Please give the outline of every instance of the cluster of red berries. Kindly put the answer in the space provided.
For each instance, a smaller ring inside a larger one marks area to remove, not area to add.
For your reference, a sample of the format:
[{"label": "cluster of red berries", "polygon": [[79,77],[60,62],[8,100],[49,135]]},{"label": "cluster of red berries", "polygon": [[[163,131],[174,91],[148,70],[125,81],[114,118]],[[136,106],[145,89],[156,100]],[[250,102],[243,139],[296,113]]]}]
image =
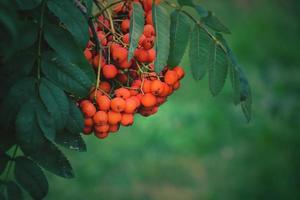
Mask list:
[{"label": "cluster of red berries", "polygon": [[[102,139],[107,137],[109,133],[114,133],[118,131],[121,126],[129,126],[133,124],[134,120],[134,116],[137,112],[143,116],[149,116],[155,114],[158,110],[159,106],[166,102],[167,98],[176,90],[180,87],[180,80],[184,77],[185,73],[183,69],[178,66],[170,70],[167,65],[162,72],[156,74],[154,63],[156,56],[156,52],[154,48],[155,32],[152,21],[152,0],[139,0],[129,1],[124,0],[114,8],[113,19],[113,24],[102,15],[99,16],[95,25],[98,37],[102,47],[101,52],[96,52],[95,44],[90,40],[84,53],[88,61],[93,65],[100,82],[98,86],[91,89],[89,98],[82,100],[78,103],[85,118],[83,133],[88,135],[94,133],[98,138]],[[132,11],[132,3],[142,3],[145,13],[146,23],[144,27],[144,31],[139,40],[139,44],[132,59],[128,61],[130,18]]]}]

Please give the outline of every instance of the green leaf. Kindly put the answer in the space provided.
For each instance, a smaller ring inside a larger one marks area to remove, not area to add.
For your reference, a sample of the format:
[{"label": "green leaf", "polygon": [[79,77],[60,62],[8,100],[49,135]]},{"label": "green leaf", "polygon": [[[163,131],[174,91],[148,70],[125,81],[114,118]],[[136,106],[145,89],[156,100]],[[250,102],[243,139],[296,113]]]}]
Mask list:
[{"label": "green leaf", "polygon": [[30,10],[35,8],[43,1],[41,0],[18,0],[14,1],[16,2],[18,9],[25,10]]},{"label": "green leaf", "polygon": [[212,29],[218,32],[222,32],[225,33],[230,34],[230,30],[215,16],[212,12],[209,12],[207,17],[203,18],[204,23]]},{"label": "green leaf", "polygon": [[157,72],[161,72],[162,70],[167,64],[169,54],[170,46],[170,18],[168,14],[164,8],[160,5],[153,5],[152,13],[153,21],[156,33],[155,45],[156,53],[156,59],[154,64],[155,66],[155,71]]},{"label": "green leaf", "polygon": [[4,171],[5,169],[8,162],[9,162],[10,158],[7,154],[0,152],[0,176]]},{"label": "green leaf", "polygon": [[200,16],[201,17],[207,17],[208,16],[208,12],[203,6],[199,5],[195,5],[193,8],[195,9]]},{"label": "green leaf", "polygon": [[248,122],[250,122],[252,117],[252,96],[251,89],[249,83],[238,62],[236,57],[230,48],[226,41],[221,34],[218,34],[217,36],[225,47],[227,51],[229,61],[229,65],[231,81],[232,86],[234,93],[234,103],[237,104],[241,103],[241,106],[244,114]]},{"label": "green leaf", "polygon": [[71,99],[69,102],[69,116],[66,127],[66,130],[74,134],[78,134],[81,133],[84,127],[84,118],[81,111],[79,109]]},{"label": "green leaf", "polygon": [[17,43],[16,50],[23,50],[28,48],[29,47],[30,47],[37,41],[38,37],[38,24],[30,21],[24,21],[26,22],[22,22],[19,28],[19,32],[23,34],[22,35],[21,37],[18,37]]},{"label": "green leaf", "polygon": [[56,54],[50,54],[52,55],[45,56],[42,60],[42,71],[45,76],[52,81],[61,88],[62,88],[67,92],[74,94],[78,97],[85,97],[89,94],[89,89],[92,87],[93,83],[89,78],[87,74],[81,69],[75,65],[71,63],[69,63],[55,55]]},{"label": "green leaf", "polygon": [[3,130],[0,130],[0,151],[5,152],[11,148],[15,143],[16,145],[16,141],[15,134],[14,132],[3,132]]},{"label": "green leaf", "polygon": [[174,67],[180,64],[181,61],[188,45],[188,43],[190,36],[192,25],[190,18],[183,13],[179,11],[175,10],[171,15],[171,19],[170,40],[170,49],[168,61],[168,65],[171,67]]},{"label": "green leaf", "polygon": [[5,130],[3,131],[8,131],[14,123],[15,118],[20,108],[24,103],[25,102],[35,94],[35,88],[36,82],[34,78],[26,78],[20,80],[13,85],[6,96],[1,105],[0,110],[0,126]]},{"label": "green leaf", "polygon": [[39,126],[36,112],[37,102],[36,98],[31,98],[31,99],[24,103],[19,112],[17,116],[15,124],[18,142],[22,148],[27,149],[35,149],[39,148],[42,144],[44,140],[43,133],[40,127]]},{"label": "green leaf", "polygon": [[27,52],[22,52],[18,53],[11,59],[6,62],[0,69],[0,75],[2,84],[0,86],[1,96],[5,96],[7,92],[11,87],[15,83],[19,80],[29,75],[32,71],[36,57],[29,52],[25,51]]},{"label": "green leaf", "polygon": [[86,0],[84,1],[87,9],[87,13],[88,15],[92,15],[93,7],[93,0]]},{"label": "green leaf", "polygon": [[43,144],[38,148],[34,150],[28,149],[22,149],[25,154],[28,155],[42,167],[52,173],[65,178],[73,178],[74,176],[73,170],[68,160],[65,156],[53,143],[46,139],[44,139]]},{"label": "green leaf", "polygon": [[85,48],[89,39],[88,23],[84,16],[71,0],[63,0],[65,1],[57,0],[49,0],[47,3],[48,7],[60,20],[67,28],[73,36],[75,40],[79,45],[82,49]]},{"label": "green leaf", "polygon": [[[2,59],[4,60],[8,58],[12,57],[15,51],[15,47],[17,43],[19,36],[18,28],[19,22],[17,14],[14,3],[11,1],[0,1],[0,28],[1,26],[0,36],[1,38],[5,38],[5,40],[1,40],[0,45],[0,53],[3,57]],[[9,47],[11,48],[6,48]]]},{"label": "green leaf", "polygon": [[68,149],[77,151],[81,152],[85,152],[86,150],[86,145],[83,139],[79,133],[78,134],[70,133],[70,132],[65,130],[60,133],[57,134],[55,142]]},{"label": "green leaf", "polygon": [[38,124],[44,135],[46,137],[51,140],[54,140],[55,138],[56,133],[55,124],[53,119],[48,111],[44,105],[40,100],[37,100],[35,107],[35,111],[37,119]]},{"label": "green leaf", "polygon": [[214,41],[210,43],[209,52],[209,64],[208,62],[209,68],[209,84],[210,90],[213,96],[215,96],[219,94],[223,88],[227,77],[228,71],[228,61],[226,53],[222,47],[221,47],[219,42],[215,41]]},{"label": "green leaf", "polygon": [[191,6],[191,7],[195,6],[194,0],[178,0],[178,3],[182,6]]},{"label": "green leaf", "polygon": [[39,166],[37,165],[31,160],[27,158],[22,156],[23,157],[18,157],[16,158],[15,171],[15,177],[18,183],[30,194],[32,198],[37,199],[43,199],[46,195],[48,192],[48,182],[43,172]]},{"label": "green leaf", "polygon": [[39,89],[39,93],[44,105],[45,105],[52,118],[54,119],[56,127],[57,132],[58,131],[62,130],[65,126],[68,118],[69,116],[69,104],[68,99],[65,93],[61,89],[51,82],[44,78],[42,78],[40,84]]},{"label": "green leaf", "polygon": [[22,200],[23,198],[22,190],[20,188],[16,183],[12,181],[8,181],[6,184],[6,189],[8,200]]},{"label": "green leaf", "polygon": [[128,60],[131,60],[138,45],[139,39],[143,32],[144,28],[145,19],[144,18],[144,11],[140,3],[133,3],[133,11],[132,15],[130,19],[130,42],[129,47]]},{"label": "green leaf", "polygon": [[195,25],[193,30],[191,34],[189,52],[189,56],[192,74],[194,79],[198,80],[202,79],[205,75],[208,68],[209,60],[209,48],[212,42],[213,42],[211,38],[206,31],[199,26],[200,25]]},{"label": "green leaf", "polygon": [[54,25],[48,24],[46,25],[45,26],[45,31],[44,35],[46,40],[52,48],[56,51],[59,56],[68,62],[73,64],[77,66],[79,68],[84,71],[89,78],[91,82],[95,82],[96,79],[94,70],[93,69],[84,56],[83,52],[78,46],[73,39],[69,32],[64,29],[61,27]]}]

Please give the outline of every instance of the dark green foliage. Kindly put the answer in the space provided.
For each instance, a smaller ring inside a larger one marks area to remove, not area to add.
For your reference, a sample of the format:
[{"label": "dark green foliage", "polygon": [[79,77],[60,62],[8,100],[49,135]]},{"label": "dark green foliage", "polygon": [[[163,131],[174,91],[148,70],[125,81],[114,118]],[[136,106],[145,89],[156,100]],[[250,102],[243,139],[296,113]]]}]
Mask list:
[{"label": "dark green foliage", "polygon": [[83,115],[79,109],[72,100],[69,100],[69,115],[67,120],[66,129],[68,131],[74,134],[80,133],[83,130],[84,126],[84,119]]},{"label": "dark green foliage", "polygon": [[23,198],[23,196],[21,188],[13,181],[9,181],[5,182],[0,182],[0,200],[22,200]]},{"label": "dark green foliage", "polygon": [[190,18],[183,13],[179,11],[175,10],[171,15],[171,20],[170,41],[170,50],[169,54],[168,63],[170,67],[174,67],[180,64],[181,61],[188,45],[189,40],[192,27],[192,23]]},{"label": "dark green foliage", "polygon": [[42,61],[42,66],[41,66],[43,74],[50,80],[52,81],[59,86],[59,87],[64,89],[65,91],[76,95],[76,96],[83,97],[87,96],[89,90],[93,84],[92,80],[90,80],[88,74],[83,70],[76,65],[68,62],[55,54],[51,53],[52,54],[45,55],[45,56]]},{"label": "dark green foliage", "polygon": [[16,0],[16,3],[19,9],[22,10],[30,10],[37,7],[42,1],[43,0]]},{"label": "dark green foliage", "polygon": [[16,118],[16,120],[15,124],[18,142],[23,149],[30,150],[35,150],[39,148],[43,145],[44,136],[42,135],[44,134],[42,129],[40,125],[40,124],[44,123],[42,121],[38,119],[38,115],[36,115],[41,113],[40,101],[34,97],[32,98],[31,98],[27,101],[25,101],[20,110]]},{"label": "dark green foliage", "polygon": [[152,13],[153,21],[156,33],[155,47],[156,51],[155,70],[157,72],[159,72],[163,70],[163,69],[167,64],[169,54],[170,46],[170,17],[164,8],[160,5],[153,5]]},{"label": "dark green foliage", "polygon": [[228,33],[229,34],[230,32],[228,28],[211,12],[209,12],[207,17],[203,18],[204,23],[212,29],[218,32]]},{"label": "dark green foliage", "polygon": [[[0,38],[4,38],[0,44],[0,77],[1,81],[0,106],[0,174],[4,172],[8,166],[15,166],[15,178],[18,184],[12,181],[0,181],[1,188],[0,199],[22,199],[22,193],[18,185],[22,186],[34,199],[41,199],[45,197],[48,191],[48,182],[41,168],[64,178],[74,178],[74,173],[72,167],[66,156],[56,145],[58,144],[68,149],[82,152],[87,150],[85,143],[80,134],[84,127],[84,118],[77,105],[76,101],[87,96],[91,87],[95,85],[96,79],[95,73],[83,54],[90,36],[88,18],[93,25],[92,11],[93,5],[93,0],[77,1],[87,8],[80,11],[73,0],[14,0],[1,0],[0,5]],[[251,92],[249,84],[236,59],[223,37],[217,33],[231,33],[217,17],[192,0],[186,1],[180,0],[176,10],[169,14],[162,4],[153,6],[152,15],[156,34],[155,47],[156,53],[155,68],[156,72],[160,72],[167,66],[171,68],[180,64],[185,52],[188,52],[193,76],[197,80],[202,79],[207,71],[209,72],[209,87],[213,95],[219,94],[225,83],[228,70],[231,78],[236,104],[240,103],[247,119],[251,119]],[[144,27],[144,12],[141,4],[134,3],[131,17],[130,28],[129,61],[133,56]],[[197,19],[181,8],[185,6],[193,7],[202,19]],[[17,147],[13,155],[6,152],[13,146]],[[20,146],[21,152],[17,151]],[[18,155],[23,152],[23,156]]]},{"label": "dark green foliage", "polygon": [[72,178],[74,177],[74,173],[72,168],[68,160],[65,156],[53,143],[46,139],[44,139],[43,142],[39,148],[32,150],[34,149],[23,149],[23,152],[27,154],[28,155],[42,167],[52,173],[65,178]]},{"label": "dark green foliage", "polygon": [[8,163],[10,159],[10,158],[7,154],[3,153],[0,151],[0,175],[3,173],[6,167],[6,166]]},{"label": "dark green foliage", "polygon": [[66,130],[62,131],[62,132],[57,134],[55,141],[62,146],[68,149],[81,152],[85,152],[86,150],[86,146],[84,141],[80,134],[78,134],[72,133]]},{"label": "dark green foliage", "polygon": [[59,0],[49,0],[47,3],[48,7],[60,20],[67,28],[69,31],[73,36],[75,40],[81,48],[81,49],[85,48],[89,38],[88,25],[86,19],[79,9],[78,10],[73,2],[74,1],[68,0],[63,1]]},{"label": "dark green foliage", "polygon": [[6,95],[5,98],[1,104],[0,121],[1,127],[6,131],[10,130],[14,126],[14,122],[16,115],[23,104],[25,102],[31,97],[34,96],[35,92],[36,82],[33,78],[25,78],[20,80],[14,84]]},{"label": "dark green foliage", "polygon": [[144,18],[144,11],[141,5],[142,4],[134,3],[133,6],[133,14],[131,18],[130,19],[130,39],[128,57],[128,61],[129,59],[130,61],[134,54],[134,52],[138,45],[139,39],[143,32],[144,28],[145,19]]},{"label": "dark green foliage", "polygon": [[203,78],[206,73],[208,68],[209,56],[209,47],[211,42],[212,42],[210,37],[204,29],[197,25],[195,25],[193,30],[191,34],[189,54],[189,58],[192,72],[192,74],[195,80],[199,80]]},{"label": "dark green foliage", "polygon": [[39,166],[37,165],[31,160],[25,157],[17,157],[16,159],[15,174],[16,179],[19,184],[35,199],[43,199],[46,195],[48,192],[48,182],[43,172]]},{"label": "dark green foliage", "polygon": [[214,41],[211,41],[209,47],[209,59],[208,63],[209,75],[209,84],[211,92],[214,96],[218,95],[223,88],[227,76],[228,68],[228,59],[226,53],[219,44]]}]

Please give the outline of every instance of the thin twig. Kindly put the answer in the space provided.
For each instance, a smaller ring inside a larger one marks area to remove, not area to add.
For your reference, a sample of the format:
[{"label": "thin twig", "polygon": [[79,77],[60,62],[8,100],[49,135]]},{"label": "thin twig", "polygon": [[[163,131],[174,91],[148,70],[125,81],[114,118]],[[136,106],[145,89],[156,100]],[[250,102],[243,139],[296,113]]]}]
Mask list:
[{"label": "thin twig", "polygon": [[213,39],[216,44],[220,46],[225,53],[227,53],[227,50],[225,46],[224,48],[224,46],[215,36],[215,35],[210,32],[200,21],[196,19],[189,13],[181,9],[181,7],[176,5],[176,4],[168,2],[167,0],[162,1],[167,4],[169,6],[178,10],[182,10],[180,11],[185,14],[187,16],[192,20],[200,27]]},{"label": "thin twig", "polygon": [[38,44],[37,57],[38,55],[37,62],[37,78],[40,79],[41,75],[41,56],[42,40],[43,35],[44,21],[44,16],[46,4],[46,0],[44,0],[43,5],[42,3],[42,8],[40,18],[39,28],[38,39]]}]

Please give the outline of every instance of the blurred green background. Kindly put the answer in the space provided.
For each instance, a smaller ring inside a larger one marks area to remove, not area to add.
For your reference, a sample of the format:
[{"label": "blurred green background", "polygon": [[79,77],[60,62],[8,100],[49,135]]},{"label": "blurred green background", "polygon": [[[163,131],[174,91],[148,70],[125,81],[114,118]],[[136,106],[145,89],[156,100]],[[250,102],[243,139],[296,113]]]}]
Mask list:
[{"label": "blurred green background", "polygon": [[[300,60],[299,39],[300,31],[299,0],[202,0],[203,4],[227,24],[232,32],[227,38],[244,68],[253,89],[253,121],[248,125],[239,107],[234,108],[229,80],[225,89],[220,96],[213,98],[209,93],[207,79],[199,82],[193,81],[189,73],[183,82],[181,90],[171,97],[168,102],[160,110],[158,114],[149,118],[136,117],[134,127],[124,128],[118,133],[101,142],[93,136],[85,138],[89,149],[87,153],[66,152],[70,158],[77,177],[70,181],[48,174],[50,181],[50,193],[46,199],[51,200],[80,199],[155,200],[253,200],[300,199],[300,106],[299,102],[300,90]],[[189,71],[188,59],[182,65]]]}]

